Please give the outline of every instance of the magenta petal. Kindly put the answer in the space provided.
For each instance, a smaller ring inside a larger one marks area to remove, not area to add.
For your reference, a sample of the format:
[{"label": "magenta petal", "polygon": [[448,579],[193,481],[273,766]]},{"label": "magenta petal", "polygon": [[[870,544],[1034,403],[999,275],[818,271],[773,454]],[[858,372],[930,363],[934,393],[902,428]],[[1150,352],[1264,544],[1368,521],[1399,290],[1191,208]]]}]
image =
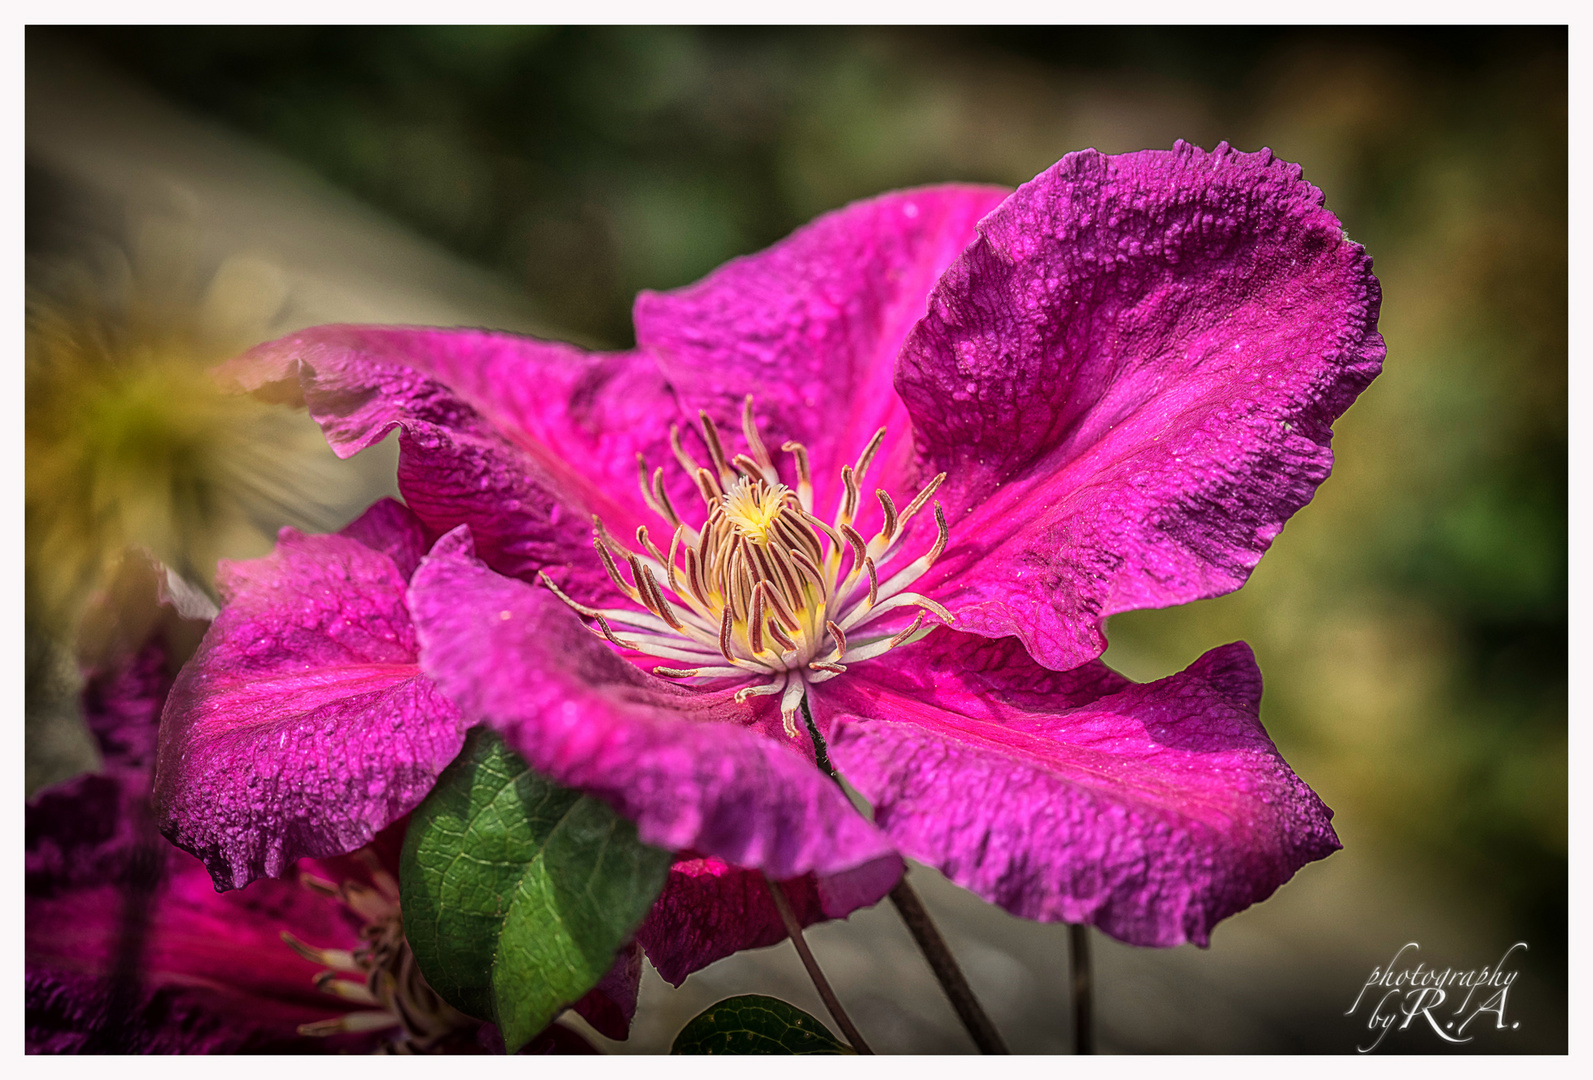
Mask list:
[{"label": "magenta petal", "polygon": [[164,649],[152,644],[119,668],[95,677],[83,698],[86,720],[101,738],[107,771],[78,777],[44,791],[26,809],[26,1041],[29,1052],[234,1052],[242,1050],[349,1050],[369,1047],[373,1035],[316,1040],[297,1035],[298,1025],[339,1015],[347,1006],[314,988],[318,966],[298,956],[279,937],[284,930],[323,947],[358,948],[358,927],[343,908],[288,881],[263,881],[243,890],[218,895],[201,863],[161,839],[149,818],[147,760],[129,760],[127,746],[152,746],[164,696]]},{"label": "magenta petal", "polygon": [[576,347],[488,331],[366,326],[323,326],[261,345],[226,365],[220,374],[248,390],[298,375],[308,407],[337,453],[346,457],[376,442],[396,426],[401,429],[398,484],[409,507],[437,534],[468,523],[484,558],[499,572],[529,577],[543,567],[564,567],[559,582],[576,596],[608,591],[607,582],[591,550],[591,516],[598,513],[621,538],[632,535],[638,524],[658,525],[639,497],[636,460],[638,451],[663,464],[675,401],[650,358],[637,354],[590,354]]},{"label": "magenta petal", "polygon": [[468,534],[461,530],[442,538],[414,577],[410,603],[421,644],[422,668],[462,709],[467,721],[486,720],[539,772],[557,782],[598,796],[635,823],[643,841],[668,850],[693,850],[785,878],[811,871],[830,874],[893,855],[890,844],[813,764],[805,735],[800,747],[782,738],[778,710],[767,696],[736,705],[729,690],[711,693],[686,689],[651,676],[615,655],[548,591],[495,574],[470,555]]},{"label": "magenta petal", "polygon": [[1041,668],[1014,639],[990,640],[941,629],[903,652],[899,665],[859,665],[815,694],[820,722],[831,734],[829,749],[841,772],[875,807],[875,819],[907,855],[938,867],[954,881],[1023,918],[1087,923],[1136,945],[1206,944],[1216,922],[1268,896],[1302,866],[1339,848],[1326,806],[1283,762],[1258,720],[1261,680],[1248,647],[1241,642],[1213,650],[1179,674],[1145,686],[1126,682],[1097,663],[1064,674]]},{"label": "magenta petal", "polygon": [[600,1034],[616,1040],[627,1039],[637,1006],[642,966],[641,947],[633,941],[621,949],[613,965],[594,988],[572,1007],[581,1016]]},{"label": "magenta petal", "polygon": [[[596,1055],[602,1053],[581,1034],[559,1022],[554,1022],[524,1045],[518,1053],[522,1055]],[[488,1053],[499,1054],[504,1053],[502,1038],[495,1025],[485,1025],[482,1031],[493,1033],[489,1042],[485,1036],[480,1041]]]},{"label": "magenta petal", "polygon": [[[691,973],[744,949],[774,945],[788,936],[770,895],[764,873],[726,864],[721,858],[685,858],[672,866],[665,887],[636,937],[663,979],[678,987]],[[904,866],[899,858],[879,859],[851,871],[821,879],[811,874],[781,882],[798,921],[804,926],[847,915],[882,898],[899,880]]]},{"label": "magenta petal", "polygon": [[1113,612],[1181,603],[1238,588],[1291,514],[1307,502],[1331,468],[1330,425],[1379,371],[1385,345],[1375,330],[1381,294],[1369,261],[1293,165],[1223,147],[1210,154],[1181,143],[1176,149],[1109,157],[1090,151],[1070,155],[1023,187],[981,224],[980,237],[947,273],[904,348],[896,384],[916,425],[926,470],[951,474],[940,496],[952,525],[952,549],[917,587],[954,611],[958,628],[992,636],[1017,634],[1040,662],[1061,671],[1097,657],[1104,647],[1100,621]]},{"label": "magenta petal", "polygon": [[339,535],[355,540],[374,551],[387,555],[392,560],[402,578],[408,580],[437,537],[403,504],[391,498],[383,498],[374,503],[357,518],[339,531]]},{"label": "magenta petal", "polygon": [[351,852],[418,803],[463,743],[457,709],[419,672],[415,637],[405,605],[406,579],[392,558],[344,536],[307,536],[285,529],[272,556],[250,562],[221,564],[219,582],[227,603],[171,691],[161,728],[155,794],[158,819],[169,838],[204,859],[220,888],[236,888],[261,875],[280,876],[295,858]]},{"label": "magenta petal", "polygon": [[[235,1052],[241,1050],[349,1050],[350,1040],[313,1040],[297,1035],[297,1026],[339,1015],[348,1005],[314,989],[318,966],[299,957],[279,937],[284,930],[323,947],[358,948],[357,931],[332,904],[287,881],[261,881],[241,891],[217,895],[202,864],[154,836],[156,863],[166,863],[164,877],[143,900],[126,880],[107,879],[104,884],[28,899],[26,932],[29,1046],[45,1052]],[[117,975],[119,955],[134,946],[137,973]],[[134,979],[117,1001],[116,978]]]},{"label": "magenta petal", "polygon": [[41,791],[29,802],[26,813],[26,871],[29,895],[81,884],[93,885],[116,879],[150,842],[147,803],[150,769],[154,761],[158,718],[172,680],[167,671],[168,652],[160,642],[154,640],[113,668],[90,676],[80,696],[84,718],[100,749],[104,765],[99,772],[81,775]]},{"label": "magenta petal", "polygon": [[156,748],[156,719],[172,683],[167,649],[159,642],[151,642],[114,670],[90,676],[84,687],[82,705],[84,717],[100,749],[105,771],[134,770],[143,773],[153,766]]},{"label": "magenta petal", "polygon": [[[678,987],[690,974],[719,959],[742,950],[775,944],[787,936],[762,872],[729,865],[719,858],[685,858],[672,866],[663,891],[637,935],[651,962],[665,980]],[[810,874],[784,883],[795,914],[805,927],[824,918]]]},{"label": "magenta petal", "polygon": [[665,294],[642,292],[633,307],[638,346],[655,354],[689,413],[700,408],[737,431],[744,395],[752,394],[772,452],[789,438],[808,446],[825,511],[841,465],[853,461],[877,428],[887,424],[905,452],[906,416],[890,385],[898,350],[910,327],[925,314],[926,299],[937,278],[974,237],[974,225],[1008,193],[1000,188],[947,184],[893,193],[853,204],[818,219],[767,250],[732,261],[694,285]]}]

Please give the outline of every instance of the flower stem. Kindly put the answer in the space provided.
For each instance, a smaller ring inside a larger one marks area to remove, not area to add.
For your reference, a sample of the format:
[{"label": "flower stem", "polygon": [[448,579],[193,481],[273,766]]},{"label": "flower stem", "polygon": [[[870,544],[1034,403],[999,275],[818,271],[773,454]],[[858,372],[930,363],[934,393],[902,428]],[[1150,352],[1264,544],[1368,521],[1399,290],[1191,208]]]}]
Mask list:
[{"label": "flower stem", "polygon": [[845,1011],[805,941],[800,924],[781,885],[765,875],[765,881],[780,917],[816,989],[833,1019],[858,1054],[869,1055],[874,1054]]},{"label": "flower stem", "polygon": [[1072,988],[1075,1041],[1075,1054],[1092,1055],[1096,1052],[1093,1025],[1093,984],[1087,928],[1084,924],[1069,924],[1069,946]]},{"label": "flower stem", "polygon": [[890,893],[890,897],[926,959],[953,1007],[980,1052],[986,1054],[1009,1054],[1009,1049],[977,999],[927,911],[904,875]]},{"label": "flower stem", "polygon": [[817,727],[809,706],[807,694],[805,692],[800,703],[804,721],[814,745],[816,762],[819,768],[838,784],[841,782],[827,755],[827,744]]},{"label": "flower stem", "polygon": [[[908,883],[905,874],[890,893],[890,897],[977,1048],[984,1054],[1009,1054],[1009,1050],[973,992],[922,902]],[[801,701],[802,714],[814,744],[817,765],[839,785],[841,780],[828,759],[826,744],[814,721],[806,694]]]}]

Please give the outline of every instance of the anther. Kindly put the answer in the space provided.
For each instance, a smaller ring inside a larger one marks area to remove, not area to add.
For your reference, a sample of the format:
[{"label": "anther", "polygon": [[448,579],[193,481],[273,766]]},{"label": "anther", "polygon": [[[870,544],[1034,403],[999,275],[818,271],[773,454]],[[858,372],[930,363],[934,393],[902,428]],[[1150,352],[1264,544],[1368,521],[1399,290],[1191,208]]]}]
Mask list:
[{"label": "anther", "polygon": [[831,636],[836,641],[836,646],[833,658],[838,660],[845,654],[847,643],[846,635],[840,627],[833,621],[826,620],[826,627]]},{"label": "anther", "polygon": [[636,536],[638,544],[649,555],[662,565],[665,560],[665,556],[653,543],[650,539],[647,527],[643,525],[637,528]]},{"label": "anther", "polygon": [[830,558],[838,559],[838,550],[846,544],[838,531],[817,518],[809,517],[805,520],[807,524],[827,537],[833,543]]},{"label": "anther", "polygon": [[705,605],[709,603],[709,595],[703,581],[701,560],[696,551],[688,547],[685,554],[686,574],[688,587],[697,600]]},{"label": "anther", "polygon": [[770,621],[768,625],[768,633],[785,652],[793,652],[798,648],[794,639],[785,632],[779,621]]},{"label": "anther", "polygon": [[366,1005],[376,1005],[380,1004],[376,996],[372,994],[365,983],[337,978],[333,972],[322,972],[313,982],[317,990],[342,999]]},{"label": "anther", "polygon": [[795,441],[788,441],[782,445],[782,450],[793,455],[798,479],[797,493],[800,503],[804,510],[811,514],[813,507],[813,491],[809,460],[805,446]]},{"label": "anther", "polygon": [[916,618],[908,627],[891,638],[889,648],[893,648],[900,645],[918,631],[924,622],[925,612],[920,610]]},{"label": "anther", "polygon": [[880,503],[884,519],[879,536],[883,544],[888,546],[896,532],[898,522],[896,510],[893,502],[887,492],[882,489],[876,489],[876,497]]},{"label": "anther", "polygon": [[706,411],[699,410],[699,416],[701,427],[713,465],[722,481],[726,484],[730,483],[734,475],[728,464],[718,432],[717,427]]},{"label": "anther", "polygon": [[795,715],[806,690],[804,679],[788,677],[780,703],[783,725],[788,737],[797,738]]},{"label": "anther", "polygon": [[783,623],[787,629],[793,632],[800,631],[801,627],[800,621],[777,589],[770,587],[770,583],[765,582],[766,605],[770,609],[773,616],[770,623],[771,628],[778,623]]},{"label": "anther", "polygon": [[851,465],[842,466],[841,474],[844,487],[844,495],[842,505],[836,521],[843,526],[851,522],[855,517],[859,503],[859,492],[857,476]]},{"label": "anther", "polygon": [[859,456],[855,469],[855,474],[859,482],[866,473],[886,434],[886,427],[878,429],[868,444]]},{"label": "anther", "polygon": [[698,467],[694,476],[699,492],[706,503],[713,503],[723,497],[723,490],[711,472],[706,467]]},{"label": "anther", "polygon": [[932,479],[918,494],[901,514],[900,523],[903,527],[912,516],[925,505],[946,479],[947,474],[943,472]]},{"label": "anther", "polygon": [[562,591],[545,572],[539,572],[538,581],[550,590],[559,599],[578,614],[584,617],[596,617],[598,613],[595,609],[579,603]]},{"label": "anther", "polygon": [[594,537],[594,546],[611,581],[628,597],[634,601],[640,602],[640,595],[636,587],[625,581],[607,545],[602,538]]},{"label": "anther", "polygon": [[295,953],[312,963],[336,970],[351,972],[357,972],[362,970],[352,952],[346,950],[317,948],[309,945],[287,931],[281,931],[280,937]]},{"label": "anther", "polygon": [[784,684],[776,682],[757,684],[738,690],[733,697],[737,703],[742,703],[749,698],[756,696],[776,695],[782,692]]},{"label": "anther", "polygon": [[748,637],[751,650],[755,655],[764,651],[763,634],[764,608],[764,596],[767,591],[767,582],[761,581],[753,588],[751,608],[748,621]]},{"label": "anther", "polygon": [[733,627],[733,612],[728,604],[724,611],[721,626],[719,644],[721,653],[728,662],[735,662],[731,650],[731,639]]},{"label": "anther", "polygon": [[669,523],[677,528],[682,526],[682,520],[673,506],[663,481],[663,468],[660,466],[654,470],[652,481],[653,497],[661,514]]},{"label": "anther", "polygon": [[744,550],[749,560],[755,568],[752,576],[761,583],[769,580],[773,575],[773,567],[763,546],[757,543],[744,543]]},{"label": "anther", "polygon": [[671,590],[678,596],[685,597],[686,595],[677,576],[677,556],[685,526],[681,524],[676,526],[671,538],[669,553],[664,563],[667,573],[667,579]]},{"label": "anther", "polygon": [[672,451],[677,461],[688,476],[694,476],[701,466],[685,449],[682,443],[679,425],[670,424],[669,439]]},{"label": "anther", "polygon": [[862,562],[866,554],[866,544],[863,540],[861,534],[849,524],[843,523],[840,527],[840,531],[853,555],[852,569],[849,575],[849,580],[861,573]]},{"label": "anther", "polygon": [[[782,593],[793,602],[798,601],[800,586],[797,572],[793,567],[790,560],[775,548],[770,548],[768,553],[781,589],[775,589],[773,595],[778,596]],[[783,614],[793,628],[797,625],[794,615],[789,613],[789,610],[782,601],[780,608]]]},{"label": "anther", "polygon": [[813,585],[824,593],[827,600],[828,582],[816,563],[807,553],[792,548],[789,553],[792,559],[809,579]]},{"label": "anther", "polygon": [[388,1012],[363,1011],[346,1014],[338,1018],[299,1025],[296,1030],[298,1034],[308,1037],[324,1037],[338,1034],[365,1032],[400,1026],[400,1018]]},{"label": "anther", "polygon": [[714,666],[689,669],[682,669],[659,666],[652,669],[652,674],[670,678],[719,677],[744,676],[747,670],[739,667],[726,667]]},{"label": "anther", "polygon": [[773,462],[758,432],[753,409],[753,395],[749,393],[745,397],[742,413],[742,423],[743,433],[753,459],[763,469],[772,469]]},{"label": "anther", "polygon": [[598,624],[598,629],[593,629],[592,632],[618,646],[633,651],[644,651],[639,644],[617,637],[607,621],[601,614],[594,614],[593,617]]},{"label": "anther", "polygon": [[627,558],[642,595],[642,603],[674,630],[680,630],[683,625],[670,604],[664,598],[650,569],[644,566],[636,556],[632,555]]},{"label": "anther", "polygon": [[314,893],[323,897],[330,898],[338,896],[339,892],[337,886],[328,880],[301,872],[299,876],[299,882],[301,886]]},{"label": "anther", "polygon": [[656,512],[662,514],[663,510],[657,503],[653,496],[653,490],[648,472],[644,455],[638,451],[635,456],[638,470],[638,483],[644,502]]},{"label": "anther", "polygon": [[934,506],[934,514],[937,526],[937,539],[928,554],[923,557],[926,565],[933,563],[944,550],[949,540],[949,527],[941,506],[937,501]]},{"label": "anther", "polygon": [[789,548],[799,548],[805,550],[811,559],[817,561],[822,559],[822,550],[813,531],[806,523],[810,519],[804,511],[798,510],[790,515],[780,515],[774,523],[773,532]]}]

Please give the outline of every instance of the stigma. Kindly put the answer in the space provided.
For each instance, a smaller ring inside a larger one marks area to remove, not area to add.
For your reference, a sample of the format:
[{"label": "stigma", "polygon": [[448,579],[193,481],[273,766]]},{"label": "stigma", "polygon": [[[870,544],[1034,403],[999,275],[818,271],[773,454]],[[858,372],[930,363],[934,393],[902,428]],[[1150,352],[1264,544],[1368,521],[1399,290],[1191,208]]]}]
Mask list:
[{"label": "stigma", "polygon": [[[678,427],[671,427],[671,446],[678,464],[691,477],[703,504],[699,525],[679,514],[665,487],[663,467],[650,470],[638,454],[639,482],[645,502],[670,528],[667,550],[654,541],[645,525],[637,530],[634,549],[620,542],[594,517],[594,546],[611,580],[636,608],[591,608],[570,598],[544,573],[541,581],[589,623],[592,631],[620,648],[669,662],[652,669],[655,675],[679,680],[753,679],[735,698],[779,694],[786,731],[796,735],[795,717],[808,687],[843,674],[848,667],[923,638],[935,625],[924,625],[928,613],[949,624],[953,617],[942,605],[908,589],[943,553],[950,534],[942,508],[933,503],[936,537],[928,550],[908,560],[901,545],[909,522],[927,506],[946,475],[937,475],[900,511],[885,489],[874,491],[881,510],[881,528],[868,540],[856,529],[862,482],[883,441],[885,429],[878,430],[854,462],[840,469],[838,506],[829,522],[815,516],[814,486],[804,445],[785,442],[794,487],[784,483],[759,433],[748,394],[741,414],[746,451],[729,457],[717,426],[704,412],[698,415],[710,463],[701,465],[683,446]],[[905,608],[919,609],[910,624],[894,632],[870,631],[883,615]]]}]

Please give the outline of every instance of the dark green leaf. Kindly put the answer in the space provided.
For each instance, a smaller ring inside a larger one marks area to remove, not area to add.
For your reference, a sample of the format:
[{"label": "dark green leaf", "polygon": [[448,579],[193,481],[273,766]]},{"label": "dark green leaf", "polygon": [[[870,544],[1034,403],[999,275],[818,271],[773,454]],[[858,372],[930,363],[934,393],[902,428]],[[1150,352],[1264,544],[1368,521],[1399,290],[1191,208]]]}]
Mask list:
[{"label": "dark green leaf", "polygon": [[671,1053],[684,1055],[711,1054],[848,1054],[852,1050],[837,1040],[822,1023],[807,1013],[779,999],[760,995],[747,995],[732,998],[716,1003],[688,1023],[676,1037]]},{"label": "dark green leaf", "polygon": [[471,1015],[497,1023],[511,1054],[600,981],[661,890],[672,855],[640,843],[633,825],[599,800],[562,788],[536,775],[489,728],[477,727],[410,820],[401,862],[401,892],[406,935],[427,982],[449,1002]]}]

